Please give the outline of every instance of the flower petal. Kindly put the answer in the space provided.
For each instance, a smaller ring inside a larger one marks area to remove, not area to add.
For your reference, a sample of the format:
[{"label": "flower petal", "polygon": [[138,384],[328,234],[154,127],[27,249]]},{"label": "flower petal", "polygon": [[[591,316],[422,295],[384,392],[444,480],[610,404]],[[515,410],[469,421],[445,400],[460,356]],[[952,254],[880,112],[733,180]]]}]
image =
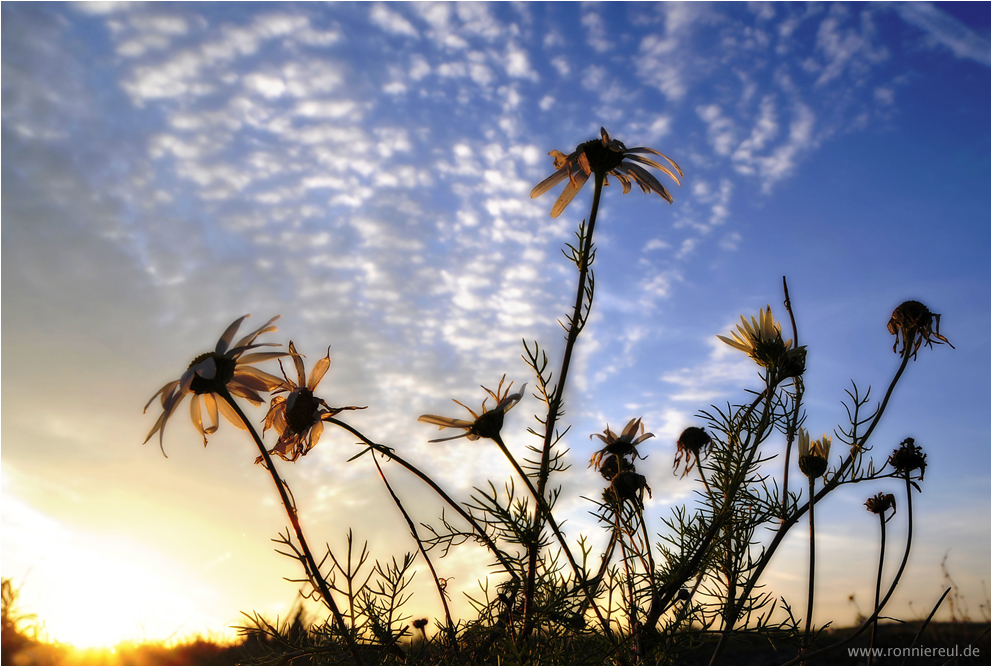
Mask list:
[{"label": "flower petal", "polygon": [[247,431],[248,427],[243,423],[240,417],[234,409],[230,406],[226,400],[217,401],[217,406],[220,412],[231,424],[240,429]]},{"label": "flower petal", "polygon": [[567,170],[563,168],[557,171],[533,188],[530,194],[530,198],[535,198],[543,194],[566,178],[568,174]]},{"label": "flower petal", "polygon": [[215,353],[220,354],[224,354],[227,350],[233,338],[244,319],[250,317],[250,314],[246,314],[232,323],[225,331],[218,341],[215,349]]},{"label": "flower petal", "polygon": [[320,382],[330,366],[329,349],[328,346],[327,356],[319,360],[314,366],[311,371],[310,378],[306,385],[307,388],[312,392]]},{"label": "flower petal", "polygon": [[434,415],[422,415],[418,418],[418,422],[422,422],[437,425],[442,429],[450,427],[455,428],[469,428],[473,426],[474,422]]},{"label": "flower petal", "polygon": [[551,217],[555,218],[560,215],[586,182],[588,175],[579,170],[569,182],[556,202],[551,212]]}]

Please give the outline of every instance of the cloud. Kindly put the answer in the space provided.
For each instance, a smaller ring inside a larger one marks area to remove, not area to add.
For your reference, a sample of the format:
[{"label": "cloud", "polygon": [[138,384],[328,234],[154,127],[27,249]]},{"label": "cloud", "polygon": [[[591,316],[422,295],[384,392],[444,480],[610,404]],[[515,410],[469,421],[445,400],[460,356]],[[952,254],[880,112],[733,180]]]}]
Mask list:
[{"label": "cloud", "polygon": [[394,34],[403,35],[419,39],[420,35],[416,28],[405,18],[382,3],[375,3],[370,13],[370,18],[373,23],[389,33]]},{"label": "cloud", "polygon": [[915,3],[896,3],[886,6],[893,10],[906,22],[924,31],[933,47],[945,48],[959,58],[973,60],[985,66],[990,66],[990,43],[988,38],[977,34],[947,13],[942,11],[931,2],[919,2]]}]

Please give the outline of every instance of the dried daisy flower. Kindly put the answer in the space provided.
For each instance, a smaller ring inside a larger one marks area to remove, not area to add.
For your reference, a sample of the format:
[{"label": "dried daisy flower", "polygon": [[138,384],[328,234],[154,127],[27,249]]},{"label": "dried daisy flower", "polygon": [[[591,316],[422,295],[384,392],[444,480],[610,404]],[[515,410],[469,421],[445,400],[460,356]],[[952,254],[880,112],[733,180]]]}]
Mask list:
[{"label": "dried daisy flower", "polygon": [[811,479],[825,475],[828,464],[829,453],[831,444],[831,438],[824,434],[821,439],[811,442],[808,433],[805,429],[799,428],[798,433],[799,465],[802,472]]},{"label": "dried daisy flower", "polygon": [[885,494],[880,492],[867,500],[865,504],[868,511],[878,515],[882,515],[890,509],[895,510],[896,506],[895,496],[892,494]]},{"label": "dried daisy flower", "polygon": [[[307,453],[318,443],[323,431],[323,421],[345,410],[366,409],[354,406],[333,408],[313,393],[330,366],[329,349],[327,355],[315,364],[307,381],[302,355],[298,353],[292,340],[288,348],[297,372],[298,381],[294,382],[283,372],[285,383],[273,391],[274,394],[287,393],[287,397],[281,395],[272,397],[262,433],[273,427],[279,436],[277,444],[267,453],[278,455],[284,460],[294,462]],[[255,463],[263,463],[263,457],[259,456]]]},{"label": "dried daisy flower", "polygon": [[[591,434],[590,439],[595,436],[605,443],[606,447],[594,453],[590,461],[589,467],[594,467],[602,471],[601,463],[606,455],[614,455],[621,458],[628,456],[635,458],[641,458],[635,448],[639,443],[654,436],[652,433],[644,433],[644,428],[640,418],[630,420],[619,436],[612,432],[608,425],[603,434]],[[618,462],[617,466],[618,472],[623,469]],[[640,435],[636,436],[639,428]]]},{"label": "dried daisy flower", "polygon": [[495,440],[499,437],[505,413],[513,407],[522,399],[526,386],[526,382],[516,394],[509,394],[513,382],[503,391],[504,375],[501,379],[496,392],[482,387],[496,402],[496,406],[491,410],[486,410],[487,397],[483,402],[480,415],[460,402],[453,399],[457,404],[465,408],[474,417],[473,421],[450,418],[434,415],[423,415],[418,418],[419,422],[434,424],[442,428],[464,428],[466,432],[459,435],[432,440],[428,442],[440,442],[465,437],[473,441],[483,437]]},{"label": "dried daisy flower", "polygon": [[[218,341],[214,351],[197,356],[179,379],[169,382],[154,394],[145,407],[145,412],[156,397],[160,396],[163,411],[146,438],[146,443],[157,431],[160,435],[160,446],[164,454],[163,438],[166,424],[186,395],[192,394],[190,414],[193,424],[201,434],[206,447],[207,437],[218,429],[218,411],[234,425],[243,430],[247,428],[234,410],[223,397],[225,393],[244,398],[256,406],[264,402],[258,392],[268,392],[283,386],[283,380],[255,368],[251,364],[286,356],[289,352],[256,352],[245,354],[248,350],[264,346],[277,346],[272,343],[255,344],[256,338],[262,334],[278,330],[272,324],[279,316],[273,317],[261,327],[242,338],[232,348],[231,343],[242,321],[250,315],[245,315],[231,324]],[[205,427],[203,421],[204,408],[210,421]]]},{"label": "dried daisy flower", "polygon": [[732,339],[721,335],[716,336],[725,343],[748,354],[759,366],[778,370],[778,378],[783,379],[801,374],[805,369],[805,347],[792,349],[792,340],[783,340],[781,326],[775,321],[769,305],[760,311],[757,319],[752,316],[750,322],[741,316],[742,325],[737,325],[737,332],[731,331]]},{"label": "dried daisy flower", "polygon": [[605,128],[601,128],[601,138],[580,144],[573,153],[566,155],[555,149],[549,153],[554,159],[554,167],[558,170],[535,187],[531,193],[531,198],[536,198],[567,178],[568,183],[556,202],[551,212],[551,217],[558,217],[583,186],[590,175],[594,173],[603,177],[604,185],[608,185],[607,175],[613,175],[622,183],[624,195],[630,191],[632,182],[637,184],[644,193],[654,192],[670,203],[674,200],[661,183],[640,165],[645,165],[661,170],[680,185],[678,177],[664,165],[637,154],[644,153],[657,155],[665,159],[681,177],[683,172],[674,161],[654,149],[643,147],[628,148],[620,141],[611,139]]},{"label": "dried daisy flower", "polygon": [[712,439],[702,427],[687,427],[680,436],[677,442],[677,454],[673,466],[673,471],[677,472],[684,459],[685,468],[680,477],[684,478],[693,468],[701,453],[705,455],[705,450],[712,444]]},{"label": "dried daisy flower", "polygon": [[603,497],[605,501],[612,505],[620,505],[624,500],[628,500],[635,504],[639,509],[643,509],[643,496],[645,488],[651,498],[651,491],[644,476],[632,471],[624,471],[614,477],[609,487],[604,490]]},{"label": "dried daisy flower", "polygon": [[[912,347],[912,357],[915,358],[920,347],[925,343],[928,347],[932,347],[933,343],[945,343],[954,348],[945,337],[939,334],[940,315],[933,313],[923,304],[917,301],[910,300],[903,303],[895,309],[887,325],[888,331],[897,337],[892,350],[901,355],[905,354]],[[897,351],[900,341],[903,349]]]},{"label": "dried daisy flower", "polygon": [[922,480],[927,466],[926,456],[921,447],[915,445],[915,439],[910,437],[902,441],[899,448],[893,452],[887,462],[901,474],[907,476],[914,470],[920,470],[920,480]]}]

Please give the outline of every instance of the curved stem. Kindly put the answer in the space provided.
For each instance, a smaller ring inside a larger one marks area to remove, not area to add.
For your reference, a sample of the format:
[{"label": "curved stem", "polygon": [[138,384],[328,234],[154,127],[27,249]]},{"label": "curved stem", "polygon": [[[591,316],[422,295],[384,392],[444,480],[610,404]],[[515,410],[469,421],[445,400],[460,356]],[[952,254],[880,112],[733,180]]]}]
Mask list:
[{"label": "curved stem", "polygon": [[311,583],[315,585],[325,603],[332,613],[356,664],[362,664],[357,644],[349,631],[320,571],[305,538],[294,502],[289,497],[286,484],[279,475],[263,442],[244,413],[225,387],[219,394],[235,411],[253,438],[262,456],[265,468],[269,471],[300,544],[304,558],[304,564]]},{"label": "curved stem", "polygon": [[[891,395],[906,367],[910,357],[910,353],[904,353],[900,366],[893,378],[867,432],[860,437],[848,456],[835,474],[816,495],[815,500],[819,500],[839,485],[844,471],[852,464],[857,450],[863,448],[869,436],[879,421]],[[756,585],[769,562],[791,528],[799,521],[811,504],[806,505],[798,508],[783,521],[775,535],[765,551],[763,557],[749,578],[744,588],[740,606]]]},{"label": "curved stem", "polygon": [[543,514],[551,528],[572,568],[575,578],[582,589],[589,603],[605,631],[609,639],[613,639],[610,629],[589,589],[585,574],[579,567],[573,556],[547,503],[534,487],[529,478],[503,442],[497,433],[493,439],[524,482],[533,497],[539,509],[538,515]]},{"label": "curved stem", "polygon": [[[876,607],[870,617],[852,634],[842,641],[806,654],[802,659],[807,660],[826,652],[847,646],[868,629],[879,616],[882,610],[894,592],[905,569],[911,549],[913,530],[912,489],[909,470],[905,475],[907,491],[907,506],[908,518],[907,541],[905,552],[899,568],[885,596]],[[797,663],[799,657],[786,663],[786,665]]]},{"label": "curved stem", "polygon": [[390,485],[378,461],[373,454],[372,458],[379,474],[394,502],[399,509],[407,523],[416,542],[419,550],[426,562],[436,585],[446,618],[446,627],[452,648],[457,647],[457,638],[447,602],[446,595],[432,562],[425,549],[417,531],[414,523]]},{"label": "curved stem", "polygon": [[516,581],[520,578],[506,559],[505,555],[498,548],[489,536],[470,514],[466,512],[439,486],[427,475],[395,453],[392,449],[374,442],[369,439],[356,429],[338,419],[325,417],[324,421],[339,426],[357,437],[372,450],[381,454],[405,468],[423,481],[463,518],[472,526],[475,532],[500,562],[506,572]]},{"label": "curved stem", "polygon": [[[886,537],[885,526],[886,522],[884,512],[879,513],[881,533],[879,564],[877,573],[874,602],[874,608],[878,608],[879,603],[881,582],[884,560]],[[876,616],[874,623],[873,621],[870,648],[874,648],[877,632],[878,620]],[[869,667],[872,660],[873,652],[869,649],[868,660]]]},{"label": "curved stem", "polygon": [[[552,445],[555,440],[555,426],[561,407],[574,346],[582,327],[582,309],[586,296],[586,285],[591,259],[592,241],[605,175],[595,171],[594,176],[594,192],[588,226],[585,232],[579,258],[579,276],[574,307],[566,338],[566,344],[554,394],[548,405],[548,411],[544,424],[545,428],[535,497],[543,500],[550,471],[550,456]],[[528,562],[525,589],[525,619],[523,637],[528,634],[532,625],[532,616],[538,554],[537,542],[528,546]],[[540,535],[540,513],[536,513],[533,534]],[[592,603],[593,607],[602,622],[598,608]],[[610,636],[609,627],[604,626]]]},{"label": "curved stem", "polygon": [[805,638],[804,642],[807,648],[811,640],[811,631],[814,602],[815,564],[815,519],[814,504],[815,478],[809,476],[809,493],[811,500],[809,508],[809,561],[808,584],[808,597],[807,612],[805,622]]}]

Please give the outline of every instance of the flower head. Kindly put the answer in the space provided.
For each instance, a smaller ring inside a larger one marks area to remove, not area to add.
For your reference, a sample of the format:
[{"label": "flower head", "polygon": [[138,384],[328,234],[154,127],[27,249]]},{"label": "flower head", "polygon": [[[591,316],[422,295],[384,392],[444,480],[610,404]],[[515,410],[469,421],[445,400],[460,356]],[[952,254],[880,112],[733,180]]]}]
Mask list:
[{"label": "flower head", "polygon": [[769,305],[760,311],[757,319],[752,315],[750,322],[741,316],[742,325],[737,325],[737,332],[731,332],[732,339],[721,335],[716,336],[725,343],[748,354],[757,363],[763,367],[777,370],[779,379],[800,375],[805,369],[805,347],[792,349],[792,340],[783,340],[781,326],[775,321]]},{"label": "flower head", "polygon": [[431,440],[431,443],[445,441],[465,437],[473,441],[481,438],[498,439],[505,413],[517,404],[522,399],[526,386],[526,382],[516,394],[509,394],[513,381],[503,391],[504,374],[495,392],[483,387],[487,394],[496,401],[496,406],[491,410],[486,410],[487,397],[483,402],[480,415],[460,402],[452,399],[458,404],[465,408],[474,417],[473,421],[450,418],[434,415],[421,415],[417,421],[438,425],[441,429],[448,428],[464,428],[466,432],[459,435]]},{"label": "flower head", "polygon": [[616,475],[611,482],[610,486],[604,490],[603,497],[606,502],[612,505],[619,505],[625,500],[629,500],[639,508],[643,510],[643,495],[645,488],[648,492],[649,498],[653,496],[644,476],[632,471],[625,471]]},{"label": "flower head", "polygon": [[880,515],[884,515],[884,513],[891,509],[894,514],[896,507],[896,502],[894,494],[886,494],[881,492],[867,500],[865,504],[868,511]]},{"label": "flower head", "polygon": [[[242,321],[250,315],[245,315],[231,324],[218,341],[214,351],[200,355],[194,359],[179,380],[170,381],[154,394],[145,407],[145,412],[157,396],[161,396],[163,411],[146,438],[146,443],[156,432],[160,432],[160,447],[164,449],[163,442],[165,425],[187,394],[193,394],[191,405],[191,419],[207,445],[207,436],[218,429],[218,411],[238,428],[247,429],[234,410],[224,399],[218,401],[216,395],[226,393],[246,399],[258,406],[264,401],[258,392],[267,392],[282,386],[284,380],[254,368],[251,364],[284,356],[288,352],[256,352],[245,354],[250,349],[278,344],[266,343],[258,344],[254,342],[259,335],[278,330],[272,324],[279,316],[273,317],[261,327],[241,339],[232,347],[231,343]],[[204,406],[210,421],[208,425],[204,425],[202,416]]]},{"label": "flower head", "polygon": [[680,477],[684,477],[690,472],[701,453],[705,453],[705,449],[711,445],[712,439],[702,427],[687,427],[680,436],[677,442],[677,455],[672,468],[676,473],[684,458],[685,469]]},{"label": "flower head", "polygon": [[[293,341],[289,341],[289,348],[297,373],[298,381],[294,382],[283,373],[286,382],[272,393],[288,393],[273,397],[266,417],[263,431],[273,427],[280,436],[275,447],[267,453],[278,455],[284,460],[293,462],[310,451],[318,443],[323,431],[323,421],[345,410],[366,409],[354,406],[333,408],[313,393],[330,366],[329,349],[327,355],[315,364],[307,381],[302,355],[298,354]],[[263,457],[256,458],[256,463],[262,463]]]},{"label": "flower head", "polygon": [[925,343],[929,348],[934,343],[946,343],[953,349],[953,345],[943,336],[939,334],[940,315],[933,313],[922,303],[910,300],[903,303],[895,309],[887,325],[888,331],[897,337],[893,347],[895,353],[901,340],[903,348],[896,353],[901,354],[908,354],[908,350],[912,347],[912,357],[915,358],[920,347]]},{"label": "flower head", "polygon": [[915,439],[910,437],[905,439],[889,458],[888,462],[899,473],[907,477],[912,471],[920,469],[920,480],[922,480],[927,466],[926,455],[920,446],[915,445]]},{"label": "flower head", "polygon": [[808,433],[805,429],[799,428],[798,432],[799,466],[802,472],[811,479],[824,475],[827,468],[831,442],[831,438],[824,434],[821,439],[811,442]]},{"label": "flower head", "polygon": [[[640,458],[635,448],[639,443],[654,436],[652,433],[644,433],[644,427],[639,417],[630,420],[619,436],[612,432],[608,425],[603,434],[594,434],[589,437],[597,437],[605,443],[607,446],[593,454],[589,466],[594,467],[605,474],[604,469],[610,466],[609,471],[615,466],[618,473],[626,470],[620,460],[610,463],[613,457],[620,459],[629,456]],[[638,428],[641,432],[638,437]]]},{"label": "flower head", "polygon": [[632,182],[636,183],[644,193],[654,192],[670,203],[674,200],[661,183],[639,164],[647,165],[663,171],[680,185],[678,177],[667,167],[637,153],[648,153],[663,157],[681,177],[683,172],[674,161],[654,149],[644,147],[628,148],[620,141],[611,139],[605,128],[601,128],[601,138],[580,144],[572,154],[566,155],[556,150],[549,152],[554,158],[554,166],[557,171],[535,187],[531,193],[531,198],[536,198],[567,178],[569,182],[552,209],[551,217],[558,217],[582,187],[590,175],[594,173],[604,178],[604,185],[608,185],[607,175],[613,175],[622,183],[624,195],[630,191]]}]

